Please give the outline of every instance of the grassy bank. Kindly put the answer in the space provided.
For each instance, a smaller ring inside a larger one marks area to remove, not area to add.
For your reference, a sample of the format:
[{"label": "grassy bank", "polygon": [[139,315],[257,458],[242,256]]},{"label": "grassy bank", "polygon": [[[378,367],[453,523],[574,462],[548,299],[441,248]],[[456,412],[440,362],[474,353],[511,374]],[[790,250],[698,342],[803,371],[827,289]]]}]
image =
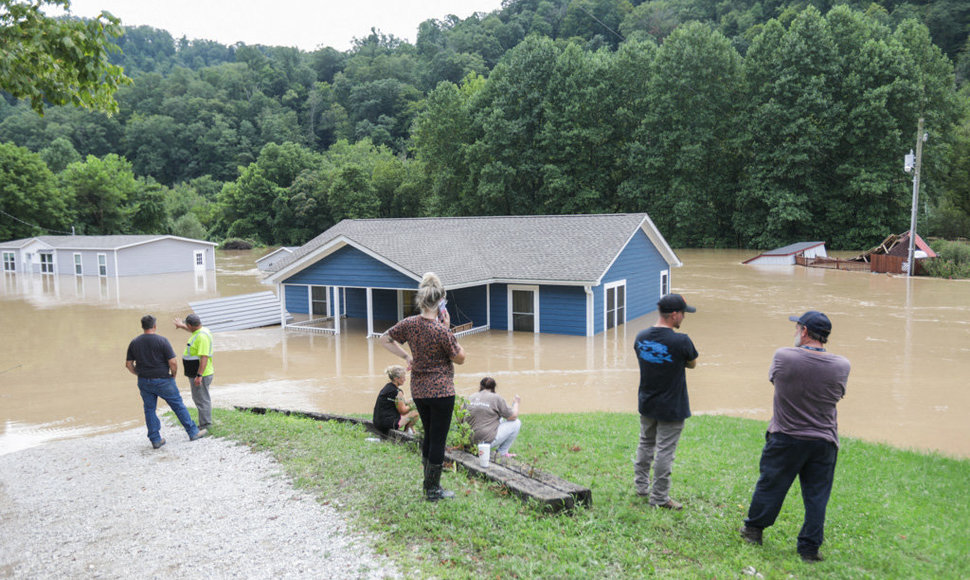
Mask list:
[{"label": "grassy bank", "polygon": [[455,501],[424,503],[420,491],[420,461],[415,449],[389,443],[372,443],[360,427],[273,415],[262,416],[217,410],[215,434],[273,453],[296,483],[346,512],[360,528],[381,534],[378,549],[394,558],[411,577],[635,578],[656,575],[693,578],[736,578],[749,566],[767,578],[970,578],[967,489],[970,481],[970,463],[845,439],[840,454],[822,554],[827,561],[813,565],[802,563],[793,549],[803,513],[796,483],[776,525],[766,531],[764,547],[745,545],[737,535],[754,485],[765,423],[751,420],[706,416],[689,419],[675,461],[672,497],[686,504],[682,513],[651,509],[632,492],[632,462],[638,429],[637,415],[597,413],[523,416],[524,427],[515,447],[520,459],[535,460],[536,466],[593,489],[593,507],[556,515],[539,512],[495,486],[459,473],[446,473],[442,484],[458,493]]}]

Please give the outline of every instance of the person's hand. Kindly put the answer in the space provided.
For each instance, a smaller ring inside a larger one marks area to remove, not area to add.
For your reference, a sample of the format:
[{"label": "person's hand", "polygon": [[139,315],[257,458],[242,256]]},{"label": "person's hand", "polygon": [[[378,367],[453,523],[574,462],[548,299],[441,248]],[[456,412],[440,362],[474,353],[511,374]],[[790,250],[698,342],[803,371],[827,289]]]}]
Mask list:
[{"label": "person's hand", "polygon": [[201,375],[197,375],[194,379],[195,384],[197,385],[201,385],[202,380],[202,376]]},{"label": "person's hand", "polygon": [[407,371],[411,371],[413,363],[413,359],[412,355],[408,354],[405,356],[406,366]]},{"label": "person's hand", "polygon": [[516,394],[513,399],[514,403],[519,403],[521,400],[519,395],[517,394]]},{"label": "person's hand", "polygon": [[173,321],[176,328],[185,328],[185,324],[182,318],[175,318]]}]

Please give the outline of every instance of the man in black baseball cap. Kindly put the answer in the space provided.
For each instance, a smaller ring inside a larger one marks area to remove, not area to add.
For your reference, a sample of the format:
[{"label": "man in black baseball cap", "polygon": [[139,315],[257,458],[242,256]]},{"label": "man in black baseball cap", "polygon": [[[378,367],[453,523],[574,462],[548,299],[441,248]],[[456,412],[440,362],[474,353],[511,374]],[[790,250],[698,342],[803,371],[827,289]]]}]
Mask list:
[{"label": "man in black baseball cap", "polygon": [[696,308],[687,305],[683,297],[679,294],[667,294],[660,298],[658,302],[658,308],[661,313],[683,312],[690,313],[696,312]]},{"label": "man in black baseball cap", "polygon": [[640,371],[640,381],[638,393],[638,408],[641,426],[634,471],[636,494],[647,498],[651,506],[679,511],[683,506],[669,497],[670,477],[675,451],[686,419],[690,414],[685,369],[695,367],[698,354],[691,340],[686,334],[677,332],[687,312],[694,313],[696,309],[688,305],[680,294],[669,294],[660,298],[658,305],[659,316],[656,324],[638,333],[634,345]]},{"label": "man in black baseball cap", "polygon": [[764,529],[774,524],[793,481],[798,476],[805,510],[804,522],[797,538],[797,551],[805,562],[815,562],[823,560],[818,551],[823,542],[826,509],[833,483],[839,444],[836,405],[843,398],[851,365],[845,357],[827,352],[825,346],[832,329],[831,320],[821,311],[810,310],[799,316],[791,316],[790,320],[796,323],[794,346],[776,349],[768,376],[775,389],[773,410],[760,463],[760,473],[746,518],[739,533],[746,542],[761,545]]}]

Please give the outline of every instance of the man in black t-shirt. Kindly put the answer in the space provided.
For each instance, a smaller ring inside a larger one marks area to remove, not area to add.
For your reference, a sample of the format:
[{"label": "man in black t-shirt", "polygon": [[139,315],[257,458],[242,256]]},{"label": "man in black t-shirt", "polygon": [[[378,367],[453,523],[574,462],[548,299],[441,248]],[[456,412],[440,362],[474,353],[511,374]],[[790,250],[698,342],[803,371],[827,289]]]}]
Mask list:
[{"label": "man in black t-shirt", "polygon": [[153,448],[158,449],[167,442],[160,435],[161,424],[156,414],[158,396],[163,398],[174,412],[185,429],[192,442],[209,434],[204,430],[200,430],[190,416],[176,385],[175,378],[178,369],[176,356],[168,339],[156,334],[156,318],[147,314],[141,320],[143,334],[132,340],[128,347],[125,367],[138,377],[138,386],[142,399],[148,433]]},{"label": "man in black t-shirt", "polygon": [[[670,477],[675,452],[685,421],[690,415],[685,369],[695,367],[698,354],[690,338],[685,334],[677,332],[687,312],[694,313],[696,309],[688,305],[680,294],[667,294],[658,301],[659,318],[656,324],[638,333],[634,346],[640,368],[640,380],[638,398],[641,428],[635,462],[635,483],[637,495],[649,498],[650,506],[677,510],[682,509],[683,505],[669,497]],[[652,486],[650,474],[651,465],[653,469]]]}]

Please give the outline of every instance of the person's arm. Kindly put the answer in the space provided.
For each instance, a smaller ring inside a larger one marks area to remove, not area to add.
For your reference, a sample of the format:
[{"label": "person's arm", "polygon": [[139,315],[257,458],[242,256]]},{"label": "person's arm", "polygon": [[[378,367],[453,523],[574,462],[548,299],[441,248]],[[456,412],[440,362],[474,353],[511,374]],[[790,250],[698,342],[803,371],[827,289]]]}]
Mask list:
[{"label": "person's arm", "polygon": [[685,362],[685,367],[689,369],[692,369],[696,367],[697,359],[696,357],[695,359],[688,361]]},{"label": "person's arm", "polygon": [[130,373],[133,374],[137,376],[136,366],[134,360],[126,360],[125,366]]},{"label": "person's arm", "polygon": [[179,318],[175,318],[173,321],[176,328],[180,328],[184,330],[189,330],[188,326],[185,324],[183,319]]},{"label": "person's arm", "polygon": [[513,399],[513,403],[511,407],[511,413],[507,419],[509,421],[513,421],[517,419],[519,413],[520,401],[520,395],[515,395]]},{"label": "person's arm", "polygon": [[172,358],[168,359],[168,363],[170,371],[172,377],[176,377],[178,370],[178,358],[173,356]]},{"label": "person's arm", "polygon": [[381,345],[387,350],[396,356],[397,356],[406,360],[408,369],[410,369],[413,362],[412,356],[403,349],[401,345],[392,338],[386,333],[380,337]]},{"label": "person's arm", "polygon": [[451,361],[456,364],[463,364],[465,361],[466,355],[465,351],[459,343],[457,346],[457,353],[451,357]]},{"label": "person's arm", "polygon": [[396,401],[396,407],[399,414],[403,415],[407,413],[411,410],[409,405],[407,403],[403,398],[398,398]]},{"label": "person's arm", "polygon": [[208,363],[210,357],[205,355],[200,355],[199,360],[200,358],[199,368],[196,376],[193,381],[197,384],[201,384],[204,371]]}]

